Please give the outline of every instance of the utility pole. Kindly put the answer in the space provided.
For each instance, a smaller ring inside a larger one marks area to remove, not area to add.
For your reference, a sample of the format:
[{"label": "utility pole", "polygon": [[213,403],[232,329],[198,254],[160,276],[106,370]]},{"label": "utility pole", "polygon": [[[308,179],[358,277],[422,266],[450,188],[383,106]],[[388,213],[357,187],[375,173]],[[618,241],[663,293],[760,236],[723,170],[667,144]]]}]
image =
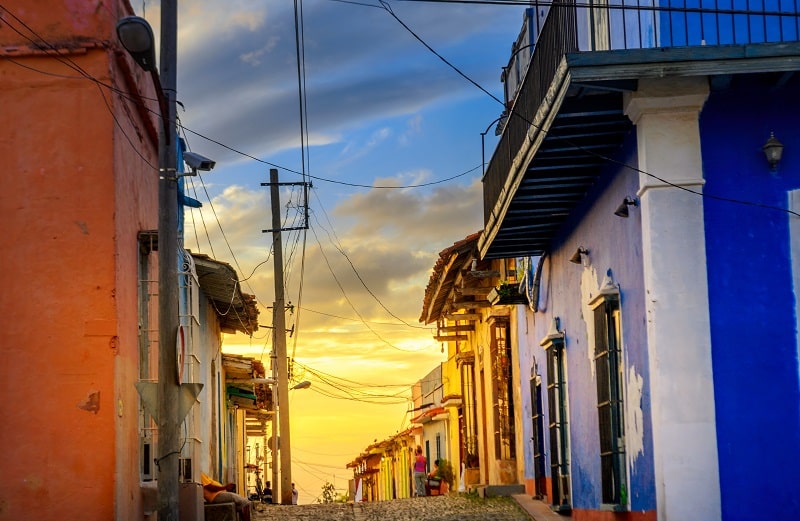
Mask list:
[{"label": "utility pole", "polygon": [[[270,183],[261,183],[261,187],[270,185],[272,214],[272,229],[261,231],[264,233],[271,232],[273,236],[275,299],[273,306],[273,377],[277,380],[273,388],[277,394],[277,414],[273,414],[273,487],[273,498],[278,485],[275,462],[276,453],[280,453],[280,490],[281,504],[292,505],[291,457],[289,415],[288,384],[289,379],[286,340],[283,262],[281,235],[282,231],[299,230],[307,229],[308,225],[306,203],[306,221],[302,227],[282,228],[280,212],[280,185],[301,185],[305,187],[306,193],[310,183],[302,182],[280,183],[277,169],[270,169]],[[278,424],[278,430],[274,429],[276,420]],[[277,375],[274,369],[277,364]],[[276,400],[273,394],[273,405]]]},{"label": "utility pole", "polygon": [[291,458],[288,389],[288,367],[286,341],[284,287],[282,246],[281,237],[280,201],[278,169],[270,169],[274,269],[275,299],[273,307],[273,347],[275,351],[277,367],[277,381],[275,386],[278,396],[278,421],[280,446],[279,450],[280,460],[280,490],[281,504],[288,505],[292,504],[291,487]]},{"label": "utility pole", "polygon": [[271,387],[273,392],[272,399],[272,442],[271,446],[272,456],[271,460],[272,466],[272,481],[271,481],[273,497],[273,503],[278,502],[278,491],[279,481],[278,462],[279,440],[277,427],[278,423],[277,412],[277,384],[278,380],[277,373],[277,364],[275,348],[275,329],[273,326],[273,349],[271,353],[271,357],[272,377],[274,382]]},{"label": "utility pole", "polygon": [[179,419],[180,383],[178,379],[177,355],[175,347],[179,323],[178,264],[177,180],[176,121],[177,17],[177,0],[161,0],[161,22],[160,59],[161,85],[166,101],[167,112],[159,137],[159,216],[158,220],[159,278],[158,286],[159,296],[158,313],[159,335],[158,358],[158,461],[158,521],[178,521],[179,469]]}]

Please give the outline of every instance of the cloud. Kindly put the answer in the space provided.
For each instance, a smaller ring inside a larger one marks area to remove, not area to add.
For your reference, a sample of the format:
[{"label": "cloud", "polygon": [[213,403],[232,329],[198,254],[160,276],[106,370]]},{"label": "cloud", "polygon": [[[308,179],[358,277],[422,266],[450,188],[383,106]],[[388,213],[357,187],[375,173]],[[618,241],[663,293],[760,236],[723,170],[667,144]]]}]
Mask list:
[{"label": "cloud", "polygon": [[420,134],[422,130],[422,126],[423,118],[421,114],[415,114],[407,120],[405,132],[397,139],[402,146],[409,146],[411,137]]},{"label": "cloud", "polygon": [[[259,299],[262,324],[271,325],[274,294],[272,235],[261,231],[272,227],[269,188],[264,186],[271,166],[280,166],[282,181],[299,179],[295,172],[308,170],[312,175],[309,231],[292,230],[282,233],[287,298],[297,306],[286,322],[297,327],[287,346],[299,363],[360,383],[413,383],[428,374],[444,358],[431,330],[418,323],[425,288],[440,251],[482,227],[482,186],[475,176],[420,188],[383,189],[376,186],[407,186],[450,177],[479,164],[478,135],[503,107],[454,71],[384,10],[354,3],[308,0],[303,5],[302,67],[298,68],[293,5],[283,2],[187,0],[180,3],[177,77],[180,123],[186,127],[190,147],[218,161],[214,172],[186,180],[190,195],[204,202],[203,209],[186,211],[185,245],[234,266],[242,280],[242,288]],[[520,29],[522,7],[401,2],[390,7],[415,34],[476,83],[503,97],[498,74]],[[377,405],[323,396],[315,383],[311,390],[291,392],[293,448],[339,454],[314,458],[314,462],[342,467],[375,439],[383,439],[408,425],[408,403]],[[268,360],[272,331],[264,327],[253,336],[225,335],[224,350]],[[304,219],[299,187],[282,186],[281,211],[288,226],[302,225]],[[297,472],[302,502],[312,501],[322,484]],[[325,438],[320,438],[320,418],[339,416],[346,421],[325,423]],[[147,18],[158,28],[158,9],[147,3]],[[240,155],[239,151],[256,157],[270,165]],[[354,436],[353,424],[362,426]]]},{"label": "cloud", "polygon": [[[418,189],[373,189],[354,194],[341,202],[328,214],[324,208],[312,206],[310,227],[304,247],[300,233],[284,233],[284,257],[289,263],[285,276],[288,288],[287,299],[297,303],[299,283],[303,282],[302,309],[298,333],[303,340],[300,355],[312,358],[334,352],[343,357],[374,358],[399,363],[421,349],[437,351],[430,330],[423,329],[418,321],[425,287],[440,250],[479,228],[480,182],[464,186],[452,183],[430,191]],[[212,244],[229,244],[237,256],[234,262],[227,250],[215,250],[216,257],[235,266],[241,279],[249,277],[243,284],[244,290],[255,294],[263,306],[272,302],[271,236],[260,231],[269,227],[267,190],[253,190],[240,186],[229,186],[213,200],[214,213],[204,206],[202,218],[186,219],[186,245],[209,254],[203,234],[207,232]],[[251,341],[237,337],[226,340],[226,345],[239,344],[238,348],[247,349]],[[271,312],[263,308],[263,320],[270,321]],[[303,273],[299,272],[303,248],[305,252]],[[216,219],[225,224],[220,232]],[[288,193],[283,193],[282,201],[288,201]]]},{"label": "cloud", "polygon": [[278,37],[275,37],[268,40],[264,46],[254,51],[247,52],[240,55],[240,59],[244,62],[249,64],[255,67],[261,64],[261,57],[268,53],[277,46],[278,41]]},{"label": "cloud", "polygon": [[[244,1],[225,6],[195,1],[181,11],[178,74],[178,98],[188,107],[181,120],[190,128],[253,155],[264,156],[299,145],[298,77],[293,16],[290,6],[270,1],[259,9]],[[361,124],[387,117],[410,117],[437,103],[453,103],[460,99],[486,97],[429,51],[383,10],[341,3],[311,1],[304,6],[303,74],[308,122],[307,130],[326,142]],[[474,59],[469,54],[480,53],[481,40],[496,31],[496,13],[511,11],[483,6],[460,8],[419,4],[393,7],[405,23],[456,66],[469,69]],[[470,71],[475,80],[499,91],[498,74],[484,66]],[[226,151],[221,151],[220,160],[228,160]],[[458,49],[464,43],[471,53]]]}]

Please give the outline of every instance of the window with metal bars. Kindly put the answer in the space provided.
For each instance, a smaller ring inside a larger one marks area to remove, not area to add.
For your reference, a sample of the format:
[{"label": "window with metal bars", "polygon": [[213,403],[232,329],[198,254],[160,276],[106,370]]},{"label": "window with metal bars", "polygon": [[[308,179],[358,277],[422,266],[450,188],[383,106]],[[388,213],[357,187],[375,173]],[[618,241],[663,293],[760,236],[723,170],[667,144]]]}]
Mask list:
[{"label": "window with metal bars", "polygon": [[554,321],[554,329],[540,343],[547,353],[547,394],[549,418],[550,466],[552,491],[551,504],[552,509],[561,512],[571,511],[571,488],[568,417],[567,406],[566,359],[564,335],[557,328],[557,317]]},{"label": "window with metal bars", "polygon": [[627,486],[623,400],[623,367],[621,361],[621,336],[619,299],[618,294],[606,295],[595,304],[594,311],[595,346],[594,353],[597,387],[598,430],[599,434],[602,487],[602,504],[625,507],[627,503]]},{"label": "window with metal bars", "polygon": [[[188,250],[180,249],[183,260],[179,274],[179,319],[184,331],[186,347],[185,355],[182,361],[182,381],[189,383],[197,382],[200,377],[200,361],[198,349],[200,342],[200,295],[201,291],[193,257]],[[188,412],[184,420],[183,436],[181,438],[181,458],[190,461],[198,459],[201,446],[199,435],[201,431],[200,414],[198,408],[192,407]],[[186,470],[190,473],[184,477],[187,482],[199,479],[198,469],[194,469],[190,466]],[[192,471],[198,475],[192,476]]]},{"label": "window with metal bars", "polygon": [[535,495],[541,497],[546,496],[546,480],[544,446],[544,417],[542,407],[542,392],[541,377],[537,374],[530,379],[530,387],[532,410],[531,422],[533,435],[531,439],[533,451],[533,460]]},{"label": "window with metal bars", "polygon": [[[138,288],[138,312],[139,382],[157,382],[158,340],[158,286],[157,263],[157,235],[153,232],[139,232]],[[150,413],[145,410],[143,403],[140,399],[139,410],[139,460],[140,480],[149,481],[156,478],[154,462],[157,456],[158,428]]]},{"label": "window with metal bars", "polygon": [[467,468],[477,468],[479,465],[478,450],[477,419],[475,403],[474,370],[474,364],[470,363],[463,363],[461,367],[462,403],[462,459]]},{"label": "window with metal bars", "polygon": [[509,324],[505,321],[498,321],[492,324],[492,334],[491,355],[492,363],[494,424],[495,438],[495,458],[500,459],[514,459],[516,446],[513,413],[514,408],[511,360],[511,348],[508,341],[509,331]]}]

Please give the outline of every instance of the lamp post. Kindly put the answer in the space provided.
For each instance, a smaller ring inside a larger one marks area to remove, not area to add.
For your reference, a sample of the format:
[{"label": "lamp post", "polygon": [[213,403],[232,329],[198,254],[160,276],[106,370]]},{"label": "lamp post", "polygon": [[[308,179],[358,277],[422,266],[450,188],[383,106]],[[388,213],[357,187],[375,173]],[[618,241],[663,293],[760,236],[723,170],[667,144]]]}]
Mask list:
[{"label": "lamp post", "polygon": [[[486,164],[485,159],[485,136],[494,125],[502,120],[502,119],[507,117],[507,113],[503,112],[503,114],[494,120],[489,124],[484,132],[481,132],[481,139],[482,161],[482,176],[485,175],[485,168]],[[498,133],[496,130],[496,136]]]},{"label": "lamp post", "polygon": [[158,277],[159,305],[158,310],[159,338],[158,361],[158,488],[158,520],[163,521],[178,521],[179,457],[179,414],[180,386],[176,351],[173,347],[178,333],[179,319],[178,277],[177,268],[178,259],[177,184],[177,151],[173,137],[176,133],[177,0],[161,0],[161,17],[160,80],[156,71],[153,33],[148,23],[140,17],[125,17],[117,25],[117,32],[122,44],[142,68],[152,74],[162,113],[162,124],[159,134],[159,160]]}]

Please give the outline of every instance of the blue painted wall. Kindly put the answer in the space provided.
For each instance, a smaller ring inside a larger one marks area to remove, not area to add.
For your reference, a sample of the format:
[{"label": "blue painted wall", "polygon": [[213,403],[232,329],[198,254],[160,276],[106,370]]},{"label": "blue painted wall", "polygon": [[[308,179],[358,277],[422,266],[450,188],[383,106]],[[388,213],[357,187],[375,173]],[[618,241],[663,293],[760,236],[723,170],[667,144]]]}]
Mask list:
[{"label": "blue painted wall", "polygon": [[[800,519],[800,403],[798,373],[797,312],[790,261],[788,216],[785,212],[705,198],[705,210],[712,348],[723,519],[731,521],[754,519],[793,520]],[[701,114],[701,142],[706,185],[704,191],[708,196],[743,200],[753,203],[787,208],[787,191],[800,188],[800,78],[796,73],[791,80],[777,87],[780,74],[735,78],[729,88],[712,92]],[[772,132],[786,146],[783,160],[776,174],[770,173],[761,147]]]},{"label": "blue painted wall", "polygon": [[[643,381],[643,392],[639,403],[625,405],[642,409],[641,448],[631,465],[628,490],[633,511],[651,511],[656,509],[652,432],[648,378],[648,364],[643,282],[641,224],[639,212],[632,208],[628,219],[615,216],[614,211],[626,196],[635,196],[638,189],[638,173],[609,164],[609,169],[587,197],[582,207],[576,210],[554,242],[552,251],[543,271],[540,311],[536,316],[534,337],[540,339],[545,336],[552,317],[559,316],[561,327],[566,333],[567,375],[571,453],[572,505],[575,510],[599,510],[601,505],[601,475],[599,449],[596,381],[593,375],[593,362],[588,351],[589,341],[583,306],[586,302],[580,289],[585,268],[568,261],[579,245],[590,250],[591,267],[596,273],[598,287],[607,270],[611,269],[615,280],[621,286],[622,319],[625,368],[632,368]],[[632,133],[618,159],[624,164],[637,165],[635,137]],[[540,364],[544,387],[550,376],[546,370],[546,355],[539,346],[536,357]],[[626,424],[626,438],[634,426]]]}]

